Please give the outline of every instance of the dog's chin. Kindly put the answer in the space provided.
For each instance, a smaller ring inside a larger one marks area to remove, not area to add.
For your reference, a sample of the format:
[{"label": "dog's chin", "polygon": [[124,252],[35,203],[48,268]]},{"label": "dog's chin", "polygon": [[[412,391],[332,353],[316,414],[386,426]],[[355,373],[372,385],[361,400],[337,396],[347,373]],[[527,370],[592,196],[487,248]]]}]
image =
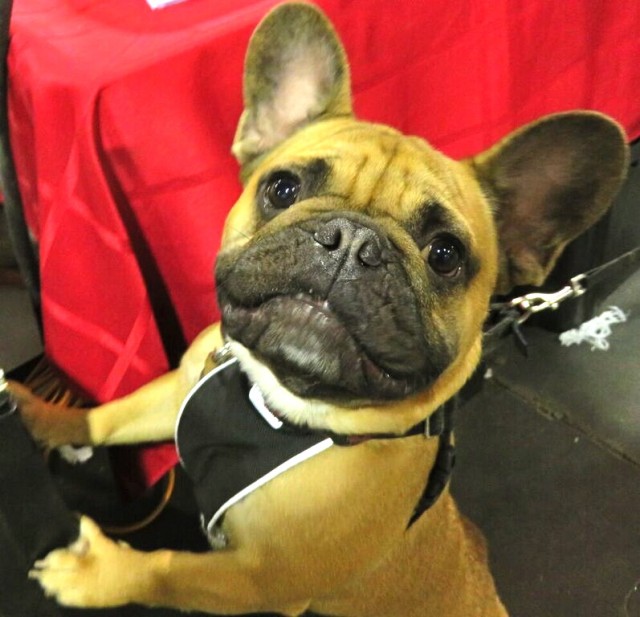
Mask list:
[{"label": "dog's chin", "polygon": [[256,360],[267,366],[284,388],[299,397],[318,399],[347,406],[404,399],[428,385],[423,375],[392,375],[368,355],[326,304],[300,295],[295,297],[279,296],[251,308],[228,305],[223,307],[223,327],[225,334],[248,349]]},{"label": "dog's chin", "polygon": [[258,387],[270,410],[293,423],[319,429],[329,429],[328,418],[335,409],[334,405],[324,401],[299,397],[283,386],[268,366],[255,357],[252,352],[239,342],[229,339],[227,342],[231,352],[237,359],[250,381]]}]

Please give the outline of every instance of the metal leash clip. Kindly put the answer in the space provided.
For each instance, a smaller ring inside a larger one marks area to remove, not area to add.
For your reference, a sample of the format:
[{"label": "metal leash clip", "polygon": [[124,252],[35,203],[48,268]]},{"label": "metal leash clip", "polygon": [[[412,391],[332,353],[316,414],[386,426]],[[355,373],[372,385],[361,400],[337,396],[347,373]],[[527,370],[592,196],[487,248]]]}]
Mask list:
[{"label": "metal leash clip", "polygon": [[555,292],[543,293],[545,292],[533,292],[514,298],[507,303],[508,307],[518,310],[520,315],[516,323],[521,324],[534,314],[546,310],[556,310],[562,302],[568,299],[580,296],[586,292],[586,287],[582,284],[586,278],[586,274],[579,274],[570,279],[566,286]]},{"label": "metal leash clip", "polygon": [[556,310],[562,302],[570,298],[578,297],[585,293],[587,289],[584,283],[589,277],[585,274],[579,274],[570,279],[566,286],[555,292],[531,292],[504,302],[495,303],[491,305],[491,310],[499,316],[497,323],[493,324],[485,334],[485,346],[489,340],[497,340],[501,338],[508,332],[514,335],[518,347],[524,355],[528,355],[528,344],[520,326],[533,315],[547,309]]}]

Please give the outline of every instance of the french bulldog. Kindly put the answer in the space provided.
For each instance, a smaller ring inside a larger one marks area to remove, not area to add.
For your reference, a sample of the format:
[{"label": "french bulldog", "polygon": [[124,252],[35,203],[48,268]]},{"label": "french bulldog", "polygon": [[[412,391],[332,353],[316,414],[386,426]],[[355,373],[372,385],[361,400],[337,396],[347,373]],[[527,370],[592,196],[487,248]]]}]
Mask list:
[{"label": "french bulldog", "polygon": [[[310,457],[279,469],[251,491],[239,491],[208,530],[213,548],[204,554],[165,550],[145,553],[107,538],[93,521],[83,516],[79,540],[35,563],[31,575],[64,606],[105,607],[135,603],[222,614],[264,612],[351,617],[503,617],[508,614],[495,589],[482,536],[460,513],[446,486],[429,508],[417,510],[443,442],[424,430],[430,418],[462,388],[481,358],[483,327],[492,295],[519,285],[541,285],[565,246],[606,212],[624,177],[628,155],[624,133],[614,121],[596,112],[557,113],[519,129],[488,150],[466,160],[453,161],[418,137],[404,135],[390,127],[357,120],[353,115],[349,68],[341,42],[323,14],[309,4],[284,4],[267,15],[251,38],[244,71],[244,109],[232,149],[240,164],[244,190],[227,219],[215,273],[222,318],[195,339],[178,368],[125,397],[87,410],[49,405],[14,383],[25,422],[36,439],[52,447],[67,443],[107,445],[170,439],[195,394],[205,409],[191,435],[207,431],[207,406],[220,407],[230,417],[237,414],[218,385],[204,396],[197,388],[211,354],[223,348],[229,352],[208,375],[221,379],[234,367],[236,386],[253,391],[270,422],[285,426],[283,442],[299,433],[324,444]],[[178,427],[178,448],[184,461],[199,447],[181,444]],[[208,465],[199,461],[193,483],[208,474]],[[210,427],[228,424],[212,414]]]}]

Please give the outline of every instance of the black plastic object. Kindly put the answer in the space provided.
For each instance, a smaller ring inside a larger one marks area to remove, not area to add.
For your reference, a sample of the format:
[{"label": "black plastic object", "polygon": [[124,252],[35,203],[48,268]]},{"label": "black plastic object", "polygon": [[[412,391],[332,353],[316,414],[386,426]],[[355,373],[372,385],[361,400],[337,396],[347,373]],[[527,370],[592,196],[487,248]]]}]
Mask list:
[{"label": "black plastic object", "polygon": [[36,559],[41,558],[54,548],[68,545],[77,538],[79,529],[77,517],[67,508],[50,476],[43,457],[22,423],[16,404],[6,387],[3,374],[0,370],[0,617],[53,617],[60,614],[54,602],[46,598],[38,584],[28,579],[27,573]]}]

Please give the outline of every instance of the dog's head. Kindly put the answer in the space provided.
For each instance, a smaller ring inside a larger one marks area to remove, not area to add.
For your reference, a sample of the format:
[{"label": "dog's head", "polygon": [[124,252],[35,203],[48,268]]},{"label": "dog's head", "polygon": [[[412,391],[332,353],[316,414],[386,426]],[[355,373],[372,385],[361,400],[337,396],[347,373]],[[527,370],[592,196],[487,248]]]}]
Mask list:
[{"label": "dog's head", "polygon": [[491,295],[517,285],[542,283],[565,245],[600,217],[612,201],[625,172],[627,152],[623,133],[615,123],[600,114],[584,112],[558,114],[524,127],[484,153],[463,162],[451,160],[417,137],[406,136],[388,127],[355,120],[352,113],[349,70],[342,45],[324,15],[308,4],[287,4],[270,13],[254,33],[247,55],[244,82],[245,109],[232,148],[242,167],[244,191],[227,220],[216,272],[224,333],[245,370],[259,384],[270,405],[293,420],[344,431],[401,430],[423,418],[461,387],[478,363],[483,327]]}]

